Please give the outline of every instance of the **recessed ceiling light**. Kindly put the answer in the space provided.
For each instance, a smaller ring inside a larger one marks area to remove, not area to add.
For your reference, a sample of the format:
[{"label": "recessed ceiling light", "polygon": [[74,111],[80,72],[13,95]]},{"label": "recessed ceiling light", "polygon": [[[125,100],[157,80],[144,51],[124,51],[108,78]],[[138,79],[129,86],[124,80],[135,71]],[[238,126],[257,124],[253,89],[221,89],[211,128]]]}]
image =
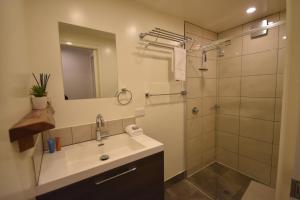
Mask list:
[{"label": "recessed ceiling light", "polygon": [[254,13],[256,10],[256,8],[255,7],[251,7],[247,9],[246,12],[248,14]]},{"label": "recessed ceiling light", "polygon": [[283,36],[282,39],[285,40],[287,39],[287,36]]},{"label": "recessed ceiling light", "polygon": [[71,45],[72,45],[72,42],[67,42],[64,44]]}]

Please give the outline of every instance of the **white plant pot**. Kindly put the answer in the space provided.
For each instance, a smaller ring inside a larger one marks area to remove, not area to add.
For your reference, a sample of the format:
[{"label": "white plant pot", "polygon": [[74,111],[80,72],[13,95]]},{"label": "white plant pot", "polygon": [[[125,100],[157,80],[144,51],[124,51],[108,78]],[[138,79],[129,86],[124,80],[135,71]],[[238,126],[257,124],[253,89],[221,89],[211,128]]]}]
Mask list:
[{"label": "white plant pot", "polygon": [[44,96],[46,97],[36,97],[32,96],[32,108],[35,110],[45,109],[47,107],[48,97]]}]

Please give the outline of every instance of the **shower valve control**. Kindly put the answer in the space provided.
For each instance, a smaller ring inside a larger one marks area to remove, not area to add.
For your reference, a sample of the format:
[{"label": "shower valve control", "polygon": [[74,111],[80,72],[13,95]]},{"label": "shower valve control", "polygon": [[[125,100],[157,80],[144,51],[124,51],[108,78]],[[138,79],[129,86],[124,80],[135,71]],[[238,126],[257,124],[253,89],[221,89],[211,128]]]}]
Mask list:
[{"label": "shower valve control", "polygon": [[193,107],[192,112],[194,114],[198,114],[199,110],[197,107]]}]

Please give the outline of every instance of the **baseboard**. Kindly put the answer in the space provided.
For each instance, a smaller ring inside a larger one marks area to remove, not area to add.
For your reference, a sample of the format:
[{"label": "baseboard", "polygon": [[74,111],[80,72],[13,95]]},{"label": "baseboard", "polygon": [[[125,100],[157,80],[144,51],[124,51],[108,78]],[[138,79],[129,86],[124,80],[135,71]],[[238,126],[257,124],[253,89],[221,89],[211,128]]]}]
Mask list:
[{"label": "baseboard", "polygon": [[168,187],[186,178],[186,171],[184,171],[171,178],[165,181],[164,186],[167,187]]}]

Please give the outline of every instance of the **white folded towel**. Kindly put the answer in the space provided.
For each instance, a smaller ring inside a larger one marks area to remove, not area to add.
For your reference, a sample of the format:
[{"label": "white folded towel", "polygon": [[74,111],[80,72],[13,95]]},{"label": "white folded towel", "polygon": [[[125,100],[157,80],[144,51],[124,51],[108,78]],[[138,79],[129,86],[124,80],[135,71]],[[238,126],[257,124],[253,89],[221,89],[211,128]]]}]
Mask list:
[{"label": "white folded towel", "polygon": [[134,124],[130,124],[132,125],[128,125],[125,129],[126,132],[131,136],[135,136],[142,135],[143,133],[143,129]]},{"label": "white folded towel", "polygon": [[175,80],[181,81],[185,81],[186,79],[186,50],[182,48],[175,47],[174,50],[174,72]]}]

